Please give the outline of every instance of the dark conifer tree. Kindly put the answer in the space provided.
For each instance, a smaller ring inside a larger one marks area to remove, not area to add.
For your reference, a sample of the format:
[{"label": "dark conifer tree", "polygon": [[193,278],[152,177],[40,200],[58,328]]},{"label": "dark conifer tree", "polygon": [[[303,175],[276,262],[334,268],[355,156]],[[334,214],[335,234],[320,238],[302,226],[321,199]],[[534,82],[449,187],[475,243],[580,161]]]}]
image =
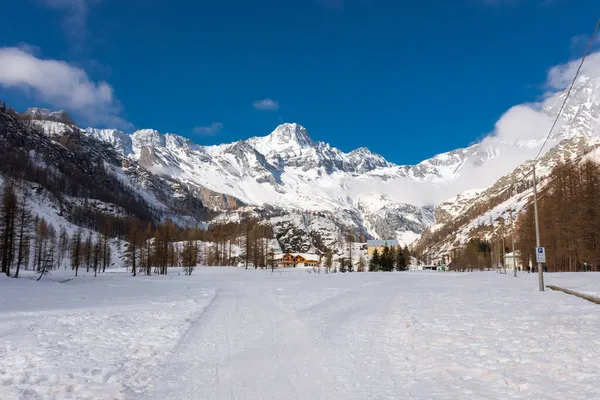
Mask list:
[{"label": "dark conifer tree", "polygon": [[381,264],[381,258],[378,249],[374,249],[369,261],[369,271],[371,272],[378,271],[382,268],[380,266]]}]

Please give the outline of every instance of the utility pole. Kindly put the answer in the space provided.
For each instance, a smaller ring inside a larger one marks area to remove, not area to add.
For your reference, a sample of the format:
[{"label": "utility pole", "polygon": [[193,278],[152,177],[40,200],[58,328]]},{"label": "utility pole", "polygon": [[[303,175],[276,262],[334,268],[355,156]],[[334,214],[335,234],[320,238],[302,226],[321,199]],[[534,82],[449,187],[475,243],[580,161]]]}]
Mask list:
[{"label": "utility pole", "polygon": [[512,251],[513,266],[514,272],[514,277],[517,277],[517,270],[515,249],[514,232],[514,228],[513,217],[512,206],[510,210],[511,230]]},{"label": "utility pole", "polygon": [[[493,220],[491,212],[490,213],[490,222],[492,230],[492,235],[490,239],[490,247],[489,245],[490,251],[490,268],[493,269],[494,269],[494,260],[495,252],[493,249],[494,245],[493,244],[493,235],[494,227]],[[497,273],[498,273],[497,267],[496,269]]]},{"label": "utility pole", "polygon": [[[541,247],[540,245],[539,222],[538,214],[537,195],[537,185],[535,167],[535,162],[533,168],[533,177],[534,209],[535,218],[536,240],[536,257],[537,255],[537,248]],[[544,281],[542,267],[542,263],[538,262],[537,265],[538,269],[539,283],[539,290],[544,292]]]},{"label": "utility pole", "polygon": [[505,246],[505,238],[504,233],[503,231],[502,240],[502,261],[503,271],[505,275],[506,273],[506,265]]}]

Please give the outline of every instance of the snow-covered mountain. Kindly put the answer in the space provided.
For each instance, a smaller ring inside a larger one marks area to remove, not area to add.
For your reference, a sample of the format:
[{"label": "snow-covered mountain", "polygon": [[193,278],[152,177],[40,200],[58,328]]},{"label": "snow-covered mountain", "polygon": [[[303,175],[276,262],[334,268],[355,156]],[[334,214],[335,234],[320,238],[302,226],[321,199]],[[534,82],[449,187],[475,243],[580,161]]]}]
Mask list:
[{"label": "snow-covered mountain", "polygon": [[[530,174],[533,166],[532,160],[546,137],[542,135],[517,139],[513,142],[523,149],[534,152],[533,156],[484,189],[473,189],[465,191],[438,205],[435,210],[436,224],[430,226],[418,244],[420,248],[434,258],[441,259],[445,255],[451,254],[452,249],[463,245],[472,238],[489,239],[504,227],[508,226],[510,210],[516,215],[532,202],[532,178]],[[600,74],[580,77],[577,81],[555,129],[549,139],[544,152],[536,164],[536,172],[539,180],[540,190],[544,187],[544,179],[556,165],[563,162],[591,157],[598,162],[598,149],[600,145]],[[539,107],[540,122],[554,121],[566,94],[562,92],[547,99]],[[497,149],[503,149],[507,143],[494,139]],[[550,119],[544,121],[544,116]]]},{"label": "snow-covered mountain", "polygon": [[[561,91],[538,104],[517,106],[507,112],[497,124],[493,134],[468,147],[439,154],[416,165],[397,165],[363,147],[346,153],[326,143],[313,140],[302,125],[291,123],[283,124],[267,135],[215,146],[200,146],[181,136],[145,128],[130,134],[114,129],[76,128],[66,113],[32,108],[22,115],[24,119],[33,120],[49,135],[56,135],[63,131],[76,130],[98,141],[107,143],[123,158],[142,170],[186,191],[212,209],[219,221],[238,219],[250,209],[265,218],[281,218],[275,223],[279,226],[287,225],[280,219],[287,218],[299,230],[311,232],[309,225],[299,226],[299,215],[317,215],[333,223],[319,223],[320,231],[311,236],[313,247],[317,236],[335,237],[331,230],[346,231],[351,230],[361,235],[383,238],[397,237],[406,244],[415,241],[427,227],[451,221],[465,212],[499,179],[537,154],[553,119],[557,114],[565,94]],[[545,152],[562,142],[564,146],[582,146],[582,141],[592,145],[600,129],[600,73],[580,77],[556,129],[546,145]]]},{"label": "snow-covered mountain", "polygon": [[208,218],[213,214],[199,197],[192,193],[180,183],[160,177],[147,171],[137,163],[122,156],[112,147],[88,136],[75,126],[52,120],[35,120],[0,108],[0,146],[3,162],[3,171],[9,174],[37,184],[39,194],[44,190],[59,215],[73,219],[83,211],[89,214],[107,214],[120,219],[130,216],[153,222],[159,222],[169,218],[181,225],[193,225]]},{"label": "snow-covered mountain", "polygon": [[[325,143],[312,140],[304,127],[297,124],[281,124],[269,135],[217,146],[199,146],[180,136],[144,129],[129,135],[113,130],[100,130],[89,128],[85,131],[94,138],[109,143],[122,154],[155,174],[177,180],[190,186],[205,187],[214,192],[223,193],[251,205],[293,212],[319,212],[328,214],[337,224],[368,236],[414,238],[433,220],[432,208],[426,204],[411,204],[392,194],[397,190],[392,179],[414,179],[409,176],[410,168],[397,166],[365,148],[346,153]],[[373,183],[382,184],[382,190],[374,193],[370,187]]]},{"label": "snow-covered mountain", "polygon": [[[518,218],[519,214],[533,203],[533,181],[531,173],[533,162],[527,161],[510,173],[504,176],[493,185],[482,191],[468,191],[436,207],[436,223],[428,228],[416,244],[420,252],[427,255],[431,261],[447,261],[452,255],[454,250],[463,246],[471,239],[491,240],[497,237],[510,235],[510,214],[512,209],[513,217]],[[556,165],[567,161],[578,162],[589,160],[600,162],[600,137],[574,137],[563,141],[541,157],[536,165],[536,174],[538,178],[538,191],[542,193],[548,182],[548,176]]]}]

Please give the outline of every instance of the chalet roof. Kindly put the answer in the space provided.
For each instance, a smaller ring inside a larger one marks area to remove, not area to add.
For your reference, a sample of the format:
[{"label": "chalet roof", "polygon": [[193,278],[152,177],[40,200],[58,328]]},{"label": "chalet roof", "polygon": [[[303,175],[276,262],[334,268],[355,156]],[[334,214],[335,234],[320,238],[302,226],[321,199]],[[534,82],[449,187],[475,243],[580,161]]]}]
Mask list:
[{"label": "chalet roof", "polygon": [[311,260],[318,261],[319,259],[319,255],[311,253],[293,253],[294,256],[300,256],[307,260]]},{"label": "chalet roof", "polygon": [[318,261],[320,257],[319,255],[311,253],[283,253],[281,254],[277,254],[273,257],[276,259],[282,259],[285,254],[289,254],[293,256],[294,258],[298,256],[300,256],[307,260],[312,261]]},{"label": "chalet roof", "polygon": [[367,242],[367,246],[370,247],[384,247],[386,246],[391,247],[395,247],[399,246],[399,244],[398,240],[368,240]]}]

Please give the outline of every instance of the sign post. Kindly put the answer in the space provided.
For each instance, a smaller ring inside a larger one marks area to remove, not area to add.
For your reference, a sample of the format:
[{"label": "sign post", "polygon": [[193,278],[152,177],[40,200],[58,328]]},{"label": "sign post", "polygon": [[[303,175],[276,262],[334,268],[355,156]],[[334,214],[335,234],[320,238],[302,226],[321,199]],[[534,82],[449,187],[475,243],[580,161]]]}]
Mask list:
[{"label": "sign post", "polygon": [[[534,205],[535,220],[536,240],[536,251],[541,248],[540,244],[539,223],[538,215],[537,194],[537,188],[535,164],[533,166],[533,183]],[[539,258],[541,254],[537,251],[536,252],[536,256],[538,268],[539,284],[539,290],[544,292],[544,280],[543,275],[542,264]],[[542,254],[545,262],[545,250],[542,249]]]},{"label": "sign post", "polygon": [[546,263],[546,257],[545,248],[543,247],[537,247],[536,250],[536,262],[539,263]]}]

